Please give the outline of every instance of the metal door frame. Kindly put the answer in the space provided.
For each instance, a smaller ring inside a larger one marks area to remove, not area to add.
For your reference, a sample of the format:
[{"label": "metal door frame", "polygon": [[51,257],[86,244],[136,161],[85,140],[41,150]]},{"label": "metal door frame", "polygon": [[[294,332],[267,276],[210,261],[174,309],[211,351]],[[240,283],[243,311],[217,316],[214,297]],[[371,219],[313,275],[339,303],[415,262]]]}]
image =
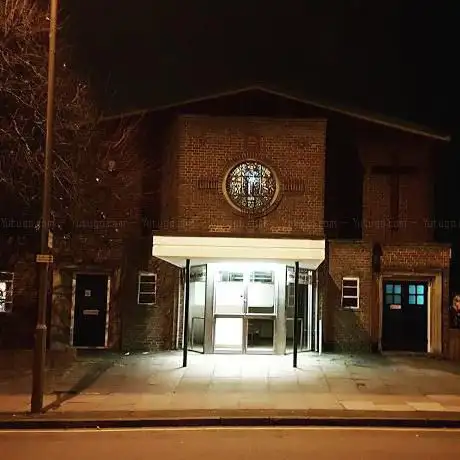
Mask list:
[{"label": "metal door frame", "polygon": [[[273,322],[273,344],[271,354],[275,354],[276,347],[277,333],[276,321],[278,314],[278,282],[277,271],[272,268],[269,269],[274,275],[274,292],[273,296],[274,306],[274,313],[270,314],[262,314],[248,313],[248,289],[250,281],[249,275],[251,270],[243,265],[244,269],[242,270],[243,274],[243,306],[241,314],[222,314],[216,313],[216,286],[215,273],[213,277],[213,292],[212,305],[213,323],[212,346],[213,353],[218,354],[239,353],[244,354],[248,354],[247,337],[249,319],[271,319]],[[241,318],[243,323],[242,332],[242,347],[240,352],[216,350],[215,343],[215,335],[216,319],[219,318]],[[217,273],[222,270],[219,269],[214,272]],[[258,354],[249,352],[249,354]]]},{"label": "metal door frame", "polygon": [[[297,353],[302,353],[315,352],[319,351],[317,346],[319,341],[317,328],[319,315],[317,299],[318,291],[315,279],[317,271],[309,268],[300,268],[300,270],[306,270],[308,277],[308,281],[306,284],[302,283],[301,285],[306,286],[306,297],[307,307],[305,311],[305,318],[299,316],[297,320],[300,325],[299,343]],[[286,265],[285,270],[285,280],[286,288],[288,285],[288,271],[289,269],[293,270],[295,275],[295,266]],[[293,328],[293,340],[292,349],[285,348],[285,355],[294,355],[294,343],[295,337],[294,326]],[[312,338],[308,333],[315,334],[315,347],[311,346]],[[314,309],[316,309],[316,320],[314,325],[312,318]],[[290,318],[284,318],[286,323],[289,321],[294,322],[296,317],[292,317]],[[285,307],[287,307],[288,301],[287,292],[285,295]],[[309,329],[308,321],[311,321],[310,330]],[[295,286],[293,282],[291,286]],[[306,333],[307,335],[306,340],[305,339]]]},{"label": "metal door frame", "polygon": [[[208,268],[207,264],[200,264],[198,265],[190,266],[190,277],[191,277],[193,269],[204,268],[205,280],[205,298],[203,316],[193,316],[190,318],[190,329],[189,333],[188,342],[185,346],[187,347],[188,351],[201,354],[205,354],[205,350],[206,346],[205,344],[206,338],[206,326],[207,318],[206,320],[207,298],[208,272]],[[202,350],[197,350],[193,348],[194,342],[195,329],[195,325],[197,320],[203,320],[203,341]],[[189,327],[189,326],[185,324],[185,317],[184,319],[184,327]],[[190,280],[189,285],[193,284]],[[185,316],[185,310],[184,313]]]}]

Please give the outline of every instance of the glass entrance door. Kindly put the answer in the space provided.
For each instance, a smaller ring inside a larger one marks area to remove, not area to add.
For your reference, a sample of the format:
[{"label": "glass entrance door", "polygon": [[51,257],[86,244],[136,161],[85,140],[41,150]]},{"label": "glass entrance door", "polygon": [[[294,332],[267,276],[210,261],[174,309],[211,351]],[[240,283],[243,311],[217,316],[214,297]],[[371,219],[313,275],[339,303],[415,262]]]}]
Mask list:
[{"label": "glass entrance door", "polygon": [[205,316],[206,294],[206,278],[207,274],[205,265],[201,266],[190,267],[190,302],[189,325],[189,342],[188,346],[190,350],[201,353],[204,353],[205,330]]},{"label": "glass entrance door", "polygon": [[276,294],[275,271],[268,268],[256,270],[249,265],[242,264],[236,269],[225,269],[217,270],[214,281],[214,352],[250,353],[273,353],[274,344],[276,309]]},{"label": "glass entrance door", "polygon": [[245,316],[245,324],[246,328],[245,335],[246,353],[273,353],[274,347],[275,324],[276,312],[276,293],[275,274],[274,270],[259,270],[249,270],[247,273],[247,298]]},{"label": "glass entrance door", "polygon": [[214,285],[214,352],[225,352],[242,353],[244,348],[243,331],[243,317],[245,301],[245,287],[244,272],[240,270],[220,270],[215,274]]},{"label": "glass entrance door", "polygon": [[[299,296],[297,321],[298,325],[297,329],[298,333],[296,338],[297,342],[298,351],[311,351],[315,350],[316,344],[316,310],[313,299],[312,270],[300,269],[299,278]],[[286,353],[293,353],[294,343],[295,301],[294,291],[295,281],[295,271],[294,267],[287,267],[286,276]]]}]

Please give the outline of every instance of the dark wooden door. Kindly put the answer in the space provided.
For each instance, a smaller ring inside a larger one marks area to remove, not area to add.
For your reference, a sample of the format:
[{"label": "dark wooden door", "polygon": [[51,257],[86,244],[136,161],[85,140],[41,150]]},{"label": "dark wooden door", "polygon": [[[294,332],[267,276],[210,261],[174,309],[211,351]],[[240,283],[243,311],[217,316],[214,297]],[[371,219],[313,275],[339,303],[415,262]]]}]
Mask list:
[{"label": "dark wooden door", "polygon": [[383,288],[383,306],[382,329],[382,349],[385,351],[396,351],[427,352],[428,340],[428,286],[426,282],[409,281],[398,281],[385,281]]},{"label": "dark wooden door", "polygon": [[107,306],[108,284],[109,279],[107,275],[93,274],[76,274],[74,320],[73,343],[74,347],[104,347],[106,344],[106,328]]}]

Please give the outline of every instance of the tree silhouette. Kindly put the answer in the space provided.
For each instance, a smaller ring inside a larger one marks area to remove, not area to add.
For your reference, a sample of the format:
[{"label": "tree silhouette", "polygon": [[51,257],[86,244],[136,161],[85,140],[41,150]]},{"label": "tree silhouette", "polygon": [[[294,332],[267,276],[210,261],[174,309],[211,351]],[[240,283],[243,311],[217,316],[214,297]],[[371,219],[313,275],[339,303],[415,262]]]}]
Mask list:
[{"label": "tree silhouette", "polygon": [[[40,214],[45,142],[48,67],[48,43],[49,23],[47,2],[36,0],[3,0],[0,10],[0,191],[3,222],[8,218],[23,219],[27,216],[38,220]],[[99,122],[100,117],[97,108],[92,100],[89,85],[72,70],[70,47],[59,33],[56,60],[55,121],[53,160],[52,219],[59,228],[67,222],[110,219],[110,209],[118,206],[115,202],[124,200],[121,193],[110,193],[109,187],[122,184],[126,190],[133,186],[132,171],[141,167],[137,156],[132,154],[136,124],[131,121],[118,121],[110,126]]]}]

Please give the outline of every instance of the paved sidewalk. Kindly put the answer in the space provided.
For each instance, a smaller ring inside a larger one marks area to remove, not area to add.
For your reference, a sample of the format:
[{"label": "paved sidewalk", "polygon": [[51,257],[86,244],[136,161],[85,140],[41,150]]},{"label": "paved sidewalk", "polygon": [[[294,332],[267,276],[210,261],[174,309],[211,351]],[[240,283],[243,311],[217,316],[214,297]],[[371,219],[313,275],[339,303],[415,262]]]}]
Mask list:
[{"label": "paved sidewalk", "polygon": [[[317,413],[349,416],[355,413],[389,416],[400,414],[426,417],[430,414],[460,419],[460,364],[424,357],[390,356],[357,356],[300,354],[297,370],[292,367],[292,356],[274,356],[202,355],[190,353],[188,368],[181,368],[182,353],[172,352],[157,354],[145,354],[125,356],[103,355],[98,358],[83,358],[65,373],[49,375],[45,403],[47,407],[46,417],[80,417],[141,416],[191,414],[269,414]],[[16,379],[0,379],[0,414],[3,418],[29,411],[30,374]]]}]

